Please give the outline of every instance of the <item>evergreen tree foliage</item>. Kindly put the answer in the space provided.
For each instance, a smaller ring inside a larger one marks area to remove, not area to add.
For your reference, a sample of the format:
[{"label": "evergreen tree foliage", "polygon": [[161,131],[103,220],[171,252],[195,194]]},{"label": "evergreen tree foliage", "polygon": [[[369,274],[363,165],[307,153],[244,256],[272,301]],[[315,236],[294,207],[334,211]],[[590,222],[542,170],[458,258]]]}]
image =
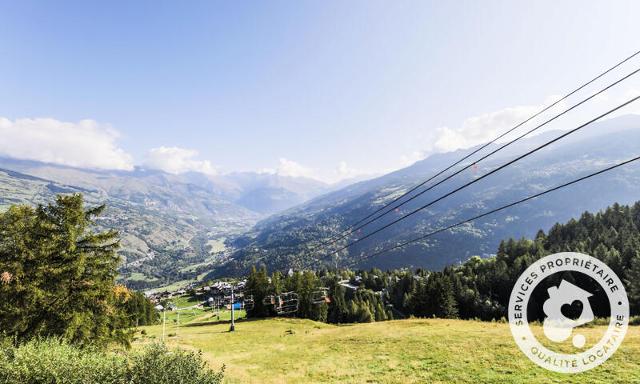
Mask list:
[{"label": "evergreen tree foliage", "polygon": [[[114,231],[96,231],[94,220],[104,210],[104,206],[85,209],[82,195],[58,196],[54,204],[34,208],[26,206],[13,206],[0,215],[0,328],[9,336],[19,341],[48,336],[56,336],[71,343],[102,345],[115,340],[127,344],[130,333],[126,330],[132,321],[122,309],[129,299],[129,294],[115,286],[115,280],[120,260],[116,252],[119,245],[118,234]],[[149,314],[144,317],[145,322],[154,316]]]},{"label": "evergreen tree foliage", "polygon": [[[640,314],[640,202],[630,207],[617,204],[595,214],[586,212],[577,220],[573,219],[564,224],[555,224],[547,234],[540,229],[533,239],[506,239],[500,243],[495,256],[486,258],[475,256],[460,265],[449,267],[440,272],[431,272],[420,269],[413,271],[407,269],[384,272],[378,269],[363,271],[342,270],[313,272],[309,271],[299,272],[283,278],[275,272],[270,286],[266,280],[266,270],[257,280],[255,268],[249,278],[252,288],[260,279],[262,287],[256,291],[275,293],[280,285],[285,290],[297,292],[300,298],[300,306],[296,316],[334,323],[381,321],[411,316],[495,320],[507,317],[507,307],[511,290],[517,279],[527,267],[540,258],[553,253],[571,251],[586,253],[603,261],[623,279],[631,304],[632,315]],[[328,287],[330,300],[328,305],[315,305],[309,301],[311,292],[319,286]]]},{"label": "evergreen tree foliage", "polygon": [[265,266],[258,270],[254,267],[253,267],[247,279],[247,282],[245,287],[246,293],[252,295],[254,300],[254,305],[252,309],[247,311],[247,317],[265,317],[273,315],[269,307],[262,302],[270,294],[269,280]]}]

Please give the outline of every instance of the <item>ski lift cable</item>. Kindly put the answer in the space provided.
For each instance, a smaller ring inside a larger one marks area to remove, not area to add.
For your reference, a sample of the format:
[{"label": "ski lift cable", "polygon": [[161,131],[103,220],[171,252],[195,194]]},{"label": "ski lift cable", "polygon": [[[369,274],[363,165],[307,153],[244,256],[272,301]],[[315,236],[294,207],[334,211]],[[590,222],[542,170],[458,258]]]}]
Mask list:
[{"label": "ski lift cable", "polygon": [[[441,175],[452,168],[468,159],[475,154],[504,137],[526,123],[557,105],[580,91],[634,58],[640,54],[640,49],[634,53],[599,74],[590,80],[582,84],[553,103],[542,109],[520,123],[496,137],[492,140],[484,144],[426,180],[418,184],[378,209],[352,224],[341,233],[348,233],[356,226],[391,206],[437,177]],[[343,236],[338,239],[334,240],[335,236],[318,245],[318,247],[312,247],[310,251],[331,244],[347,236]],[[256,244],[256,239],[249,244],[240,248],[237,251],[245,250]],[[386,212],[376,217],[376,220],[390,212]],[[390,210],[393,211],[395,207]]]},{"label": "ski lift cable", "polygon": [[511,165],[524,158],[529,156],[558,141],[582,129],[596,121],[640,99],[640,96],[636,96],[579,126],[566,132],[555,138],[533,149],[478,177],[426,204],[391,222],[366,235],[361,238],[355,240],[342,247],[334,252],[339,252],[348,248],[355,244],[360,242],[396,224],[444,199],[458,192]]},{"label": "ski lift cable", "polygon": [[[423,190],[397,205],[391,207],[390,209],[354,228],[350,231],[357,231],[365,227],[391,212],[408,203],[429,191],[454,177],[484,160],[492,156],[496,153],[513,144],[550,123],[555,120],[596,97],[613,87],[619,84],[634,75],[640,72],[640,67],[614,82],[603,88],[577,103],[559,113],[540,124],[508,142],[502,145],[473,162],[467,165],[434,184]],[[350,233],[345,233],[332,240],[327,243],[332,244],[348,236]],[[431,180],[442,173],[440,173],[428,180]]]},{"label": "ski lift cable", "polygon": [[[596,81],[635,57],[640,54],[639,50],[599,74],[590,80],[582,84],[546,107],[543,108],[526,119],[469,153],[437,173],[426,180],[418,184],[386,204],[351,225],[339,234],[334,236],[325,242],[323,242],[317,247],[321,247],[332,243],[345,237],[344,233],[350,232],[354,230],[353,228],[366,221],[399,201],[434,179],[456,166],[487,147],[501,139],[518,128],[552,108],[575,94]],[[382,214],[375,219],[376,220],[393,210],[393,209]],[[337,239],[334,238],[341,235],[344,235]],[[314,250],[318,248],[311,248]]]},{"label": "ski lift cable", "polygon": [[[494,143],[521,126],[538,116],[552,108],[609,73],[640,54],[640,49],[634,53],[599,74],[590,80],[582,84],[553,103],[542,109],[530,117],[488,142],[482,145],[473,151],[434,175],[428,179],[418,184],[378,209],[349,226],[343,233],[349,232],[354,227],[389,207],[440,175],[466,160],[483,149]],[[335,235],[328,240],[319,244],[318,247],[311,247],[311,251],[315,250],[326,245],[335,243],[338,239],[334,241]],[[235,251],[242,251],[254,246],[257,241],[255,240],[248,244]],[[388,211],[378,217],[376,220],[388,213]],[[346,237],[342,236],[340,239]]]},{"label": "ski lift cable", "polygon": [[616,169],[634,162],[640,160],[640,156],[636,157],[592,173],[571,181],[546,190],[502,206],[476,216],[436,230],[421,236],[371,254],[363,257],[358,260],[358,262],[371,258],[390,251],[405,247],[405,246],[457,227],[495,213],[512,207],[547,194],[564,188],[588,179]]}]

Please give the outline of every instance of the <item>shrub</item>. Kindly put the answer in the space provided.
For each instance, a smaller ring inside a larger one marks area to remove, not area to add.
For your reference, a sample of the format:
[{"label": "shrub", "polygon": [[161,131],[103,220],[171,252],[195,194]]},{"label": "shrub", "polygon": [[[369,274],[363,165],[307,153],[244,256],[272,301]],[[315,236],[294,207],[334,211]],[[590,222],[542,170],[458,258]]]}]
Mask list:
[{"label": "shrub", "polygon": [[75,384],[96,384],[125,383],[124,379],[127,373],[127,361],[125,357],[117,354],[102,352],[88,348],[81,349],[56,339],[29,342],[18,347],[14,347],[7,343],[3,345],[0,355],[0,382],[8,384],[52,384],[56,383]]},{"label": "shrub", "polygon": [[90,348],[80,348],[56,339],[47,339],[28,342],[17,347],[6,341],[0,343],[0,383],[7,384],[161,384],[177,383],[188,384],[217,384],[222,381],[223,371],[215,372],[207,367],[200,354],[181,350],[170,350],[160,344],[152,344],[139,351],[124,353],[106,352]]},{"label": "shrub", "polygon": [[133,357],[132,362],[133,367],[130,371],[130,382],[137,384],[171,384],[175,383],[188,384],[216,384],[221,382],[223,377],[224,365],[220,372],[216,373],[206,367],[206,363],[202,360],[201,353],[197,353],[180,350],[168,350],[163,344],[152,344],[145,349],[143,353],[138,354]]}]

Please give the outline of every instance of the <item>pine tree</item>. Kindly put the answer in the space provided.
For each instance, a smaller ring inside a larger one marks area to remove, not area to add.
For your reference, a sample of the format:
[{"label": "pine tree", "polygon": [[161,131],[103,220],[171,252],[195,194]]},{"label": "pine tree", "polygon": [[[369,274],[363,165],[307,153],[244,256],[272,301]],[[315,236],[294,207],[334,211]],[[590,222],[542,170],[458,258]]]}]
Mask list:
[{"label": "pine tree", "polygon": [[104,344],[112,340],[127,342],[128,333],[122,329],[128,324],[125,315],[117,309],[115,286],[118,265],[120,260],[116,252],[119,245],[118,236],[115,231],[95,232],[93,219],[104,210],[104,206],[86,209],[81,195],[57,196],[55,204],[33,208],[22,206],[11,208],[0,217],[0,274],[4,276],[0,292],[0,327],[9,335],[21,340],[42,336],[59,336],[71,342],[81,344]]},{"label": "pine tree", "polygon": [[247,317],[266,317],[271,315],[270,308],[269,306],[264,304],[263,300],[270,294],[269,291],[270,286],[265,266],[258,271],[254,265],[247,279],[247,282],[245,288],[247,294],[253,295],[254,304],[253,308],[247,311]]},{"label": "pine tree", "polygon": [[630,267],[627,271],[625,276],[626,278],[627,292],[631,308],[631,313],[640,313],[640,250],[636,252],[636,256],[631,260]]},{"label": "pine tree", "polygon": [[433,307],[435,316],[443,318],[458,318],[458,310],[451,280],[446,276],[437,279],[433,287],[435,301]]},{"label": "pine tree", "polygon": [[283,285],[282,279],[282,275],[280,271],[276,271],[272,273],[271,279],[270,290],[276,295],[278,295],[282,293]]}]

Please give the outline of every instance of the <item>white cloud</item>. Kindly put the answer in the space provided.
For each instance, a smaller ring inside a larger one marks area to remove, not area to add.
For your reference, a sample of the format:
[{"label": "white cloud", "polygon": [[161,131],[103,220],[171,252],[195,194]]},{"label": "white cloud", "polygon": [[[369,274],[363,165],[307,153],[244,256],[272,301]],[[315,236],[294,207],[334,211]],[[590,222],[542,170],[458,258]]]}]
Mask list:
[{"label": "white cloud", "polygon": [[[482,144],[494,139],[501,134],[529,118],[543,108],[554,103],[562,97],[555,95],[547,97],[542,105],[528,105],[509,107],[465,119],[457,129],[445,126],[436,129],[418,140],[421,144],[422,149],[413,151],[409,154],[401,156],[399,164],[402,167],[407,167],[425,158],[429,155],[435,153],[449,152]],[[530,121],[517,130],[499,141],[511,140],[516,134],[520,134],[533,127],[552,116],[567,108],[567,104],[563,101],[551,108],[544,114]],[[541,129],[537,133],[542,133],[546,129]],[[606,98],[596,101],[603,102]]]},{"label": "white cloud", "polygon": [[[469,148],[489,141],[526,120],[545,107],[559,100],[562,96],[556,95],[550,95],[539,105],[526,105],[510,107],[465,119],[459,128],[440,127],[418,140],[421,150],[415,150],[408,155],[403,155],[399,162],[400,167],[405,167],[433,153],[449,152],[460,149]],[[583,106],[574,110],[548,125],[541,128],[530,136],[554,129],[563,130],[573,128],[610,109],[640,94],[640,90],[636,87],[629,87],[625,89],[601,94],[595,97]],[[562,101],[539,116],[524,124],[512,133],[497,142],[505,142],[535,127],[556,115],[564,111],[591,93],[569,101]],[[622,109],[606,117],[606,119],[628,114],[640,114],[640,101]]]},{"label": "white cloud", "polygon": [[401,156],[401,161],[402,167],[406,167],[411,165],[418,161],[423,160],[427,155],[428,154],[424,151],[414,151],[410,154]]},{"label": "white cloud", "polygon": [[345,180],[352,179],[359,179],[373,176],[373,174],[369,172],[364,171],[360,169],[354,168],[348,165],[347,161],[340,161],[337,166],[332,173],[329,174],[324,178],[327,183],[332,184]]},{"label": "white cloud", "polygon": [[280,158],[278,167],[276,173],[282,176],[297,177],[313,177],[313,173],[311,169],[300,164],[294,161],[284,158]]},{"label": "white cloud", "polygon": [[456,128],[442,127],[437,129],[438,135],[433,148],[438,152],[444,152],[451,151],[462,148],[467,148],[490,140],[528,118],[540,108],[537,106],[519,106],[507,108],[494,112],[484,114],[466,119],[460,128]]},{"label": "white cloud", "polygon": [[257,172],[261,173],[276,174],[281,176],[315,178],[314,173],[312,169],[302,165],[292,160],[284,158],[279,158],[278,166],[275,168],[265,168]]},{"label": "white cloud", "polygon": [[363,173],[356,169],[349,166],[348,165],[346,161],[340,161],[336,169],[337,178],[338,180],[356,177]]},{"label": "white cloud", "polygon": [[333,176],[328,178],[327,182],[330,184],[334,184],[344,180],[359,181],[363,180],[370,179],[379,175],[388,173],[394,170],[392,169],[381,169],[377,172],[372,172],[350,167],[345,161],[341,161],[338,165]]},{"label": "white cloud", "polygon": [[133,169],[132,157],[116,145],[116,141],[119,137],[119,133],[107,125],[103,125],[91,120],[83,120],[76,123],[70,122],[64,122],[50,118],[27,118],[12,120],[0,117],[0,155],[18,159],[39,161],[77,167],[128,170]]},{"label": "white cloud", "polygon": [[[447,152],[482,144],[494,139],[498,136],[528,119],[539,111],[559,100],[562,96],[552,95],[547,97],[541,105],[528,105],[509,107],[496,111],[483,114],[465,119],[459,128],[441,127],[436,130],[436,136],[431,150],[435,152]],[[521,126],[514,134],[520,134],[532,128],[567,108],[566,102],[562,101],[548,110],[543,114]],[[596,97],[594,102],[601,103],[608,99],[605,95],[600,98]],[[546,131],[542,128],[536,134]]]},{"label": "white cloud", "polygon": [[216,174],[216,168],[207,160],[199,160],[193,159],[198,155],[198,151],[194,150],[177,147],[167,147],[161,146],[161,147],[150,149],[146,158],[145,165],[150,168],[158,169],[173,174],[178,174],[188,172],[199,172],[211,175]]},{"label": "white cloud", "polygon": [[326,170],[323,172],[303,165],[295,161],[280,157],[277,168],[265,168],[257,172],[261,173],[276,174],[281,176],[296,177],[302,177],[309,178],[325,182],[330,184],[338,182],[345,179],[348,179],[366,175],[366,173],[349,166],[346,161],[340,161],[334,170]]}]

